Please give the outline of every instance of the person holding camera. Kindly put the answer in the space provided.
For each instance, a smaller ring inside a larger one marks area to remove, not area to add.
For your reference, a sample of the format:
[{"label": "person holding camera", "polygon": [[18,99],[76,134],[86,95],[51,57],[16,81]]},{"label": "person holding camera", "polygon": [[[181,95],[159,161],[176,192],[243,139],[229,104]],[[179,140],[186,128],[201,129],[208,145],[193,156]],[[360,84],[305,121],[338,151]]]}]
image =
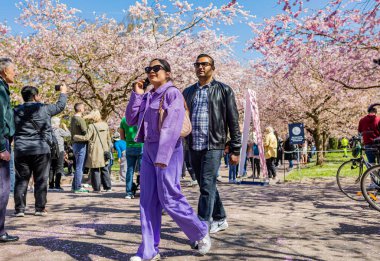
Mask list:
[{"label": "person holding camera", "polygon": [[26,198],[28,183],[32,175],[34,180],[35,212],[35,216],[44,216],[48,213],[45,208],[47,201],[47,182],[49,174],[51,161],[51,152],[53,144],[51,120],[52,116],[56,115],[63,111],[66,105],[67,99],[67,86],[64,84],[60,86],[60,93],[58,101],[54,104],[45,104],[41,102],[41,97],[37,88],[33,86],[26,86],[22,88],[21,93],[24,103],[14,109],[15,131],[14,139],[15,167],[16,171],[14,199],[15,201],[15,216],[20,217],[24,216],[26,205]]},{"label": "person holding camera", "polygon": [[[200,220],[182,193],[180,187],[180,179],[183,162],[183,153],[182,140],[180,136],[185,116],[185,108],[184,99],[180,91],[176,88],[171,80],[171,69],[169,63],[162,59],[153,59],[145,70],[150,82],[153,86],[153,90],[145,92],[142,83],[134,84],[134,88],[125,114],[128,125],[133,126],[138,126],[135,142],[144,142],[140,175],[140,216],[142,236],[142,241],[136,255],[132,257],[129,261],[156,260],[160,259],[159,249],[162,213],[163,208],[177,224],[195,246],[197,243],[199,253],[205,255],[210,250],[211,244],[207,223]],[[160,118],[160,111],[164,113],[164,117]]]},{"label": "person holding camera", "polygon": [[109,171],[107,166],[111,157],[110,150],[112,143],[108,124],[102,120],[99,110],[94,110],[84,117],[92,122],[88,127],[86,135],[75,135],[73,138],[75,142],[88,142],[87,158],[86,161],[85,166],[90,169],[91,181],[93,189],[93,192],[97,193],[101,191],[101,184],[106,192],[111,192],[111,181]]}]

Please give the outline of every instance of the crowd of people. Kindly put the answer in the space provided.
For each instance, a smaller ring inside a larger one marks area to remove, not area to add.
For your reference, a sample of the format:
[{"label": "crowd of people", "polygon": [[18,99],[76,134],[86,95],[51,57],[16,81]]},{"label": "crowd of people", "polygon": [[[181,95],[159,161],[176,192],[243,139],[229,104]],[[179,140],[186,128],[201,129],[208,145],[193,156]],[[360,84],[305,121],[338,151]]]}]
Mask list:
[{"label": "crowd of people", "polygon": [[[71,192],[81,194],[90,192],[83,184],[83,173],[88,170],[93,193],[112,191],[110,169],[114,159],[112,150],[116,151],[120,169],[118,178],[126,183],[125,199],[133,199],[138,185],[140,185],[140,211],[142,242],[136,254],[131,260],[158,260],[162,210],[170,215],[190,240],[192,249],[197,249],[202,255],[207,254],[211,247],[211,239],[209,234],[217,233],[228,228],[227,216],[216,185],[218,172],[222,156],[228,143],[229,165],[234,166],[238,163],[240,155],[241,137],[238,112],[233,90],[227,85],[214,79],[215,62],[212,57],[206,54],[200,54],[193,65],[198,82],[188,87],[181,93],[171,77],[171,68],[169,63],[162,59],[153,59],[145,70],[151,88],[147,88],[143,81],[135,82],[125,116],[120,122],[119,130],[113,133],[97,109],[87,113],[84,103],[78,103],[74,105],[75,114],[71,117],[69,129],[58,114],[65,110],[68,97],[66,84],[59,86],[59,98],[55,104],[46,104],[42,102],[38,87],[26,86],[21,89],[23,103],[15,108],[11,106],[9,85],[15,81],[15,66],[10,58],[0,58],[0,204],[0,242],[18,241],[19,237],[7,234],[4,227],[6,207],[11,189],[11,169],[15,175],[12,187],[14,195],[16,217],[24,217],[28,184],[32,181],[35,200],[35,216],[44,216],[48,214],[46,208],[48,191],[63,191],[61,184],[62,176],[73,175]],[[193,186],[198,185],[200,193],[197,214],[192,208],[182,194],[179,183],[187,168],[190,174]],[[135,171],[140,174],[134,179]]]},{"label": "crowd of people", "polygon": [[[71,192],[79,194],[91,192],[83,185],[84,173],[88,171],[93,193],[112,191],[111,170],[115,152],[120,168],[117,179],[126,183],[125,199],[133,200],[140,185],[140,213],[142,242],[132,261],[160,259],[159,248],[162,211],[166,212],[178,225],[190,240],[192,248],[198,250],[202,255],[207,254],[211,247],[210,235],[228,229],[227,215],[217,188],[220,164],[223,157],[229,170],[229,183],[236,183],[241,144],[241,133],[237,106],[232,88],[214,78],[215,60],[207,54],[200,54],[193,65],[198,81],[181,92],[175,85],[171,75],[171,65],[164,59],[153,59],[145,69],[147,80],[135,82],[126,110],[125,117],[121,119],[118,131],[111,131],[98,109],[87,112],[84,103],[76,103],[73,108],[75,113],[70,119],[57,117],[65,109],[68,97],[66,84],[59,86],[59,98],[55,104],[43,104],[37,87],[25,85],[20,92],[24,102],[15,108],[11,107],[9,84],[14,83],[15,71],[13,62],[8,58],[0,58],[0,242],[17,241],[18,237],[7,234],[4,228],[5,213],[10,191],[14,193],[15,217],[24,217],[28,184],[32,181],[35,200],[35,216],[46,216],[47,191],[64,191],[61,185],[61,177],[72,175]],[[301,154],[301,163],[306,163],[312,155],[306,142],[298,147],[292,144],[288,136],[284,140],[269,126],[264,131],[263,146],[269,178],[276,179],[276,168],[284,163],[283,158],[289,162],[289,169],[293,168],[293,160],[297,159],[297,151]],[[252,133],[249,138],[244,164],[244,176],[249,166],[252,170],[252,178],[261,178],[260,149],[256,134]],[[192,208],[180,190],[180,180],[188,170],[191,177],[191,186],[199,186],[199,197],[197,214]],[[70,120],[69,128],[64,124]]]},{"label": "crowd of people", "polygon": [[[211,247],[210,235],[228,229],[227,216],[217,186],[220,164],[223,157],[229,170],[229,183],[236,183],[241,144],[241,135],[238,110],[232,88],[214,78],[215,62],[210,55],[200,54],[193,65],[198,81],[181,92],[175,85],[171,75],[171,66],[165,59],[153,59],[145,69],[147,80],[135,82],[124,117],[120,121],[119,130],[112,132],[98,109],[86,113],[86,105],[77,102],[74,106],[75,114],[71,117],[69,129],[58,114],[65,110],[68,97],[66,84],[59,86],[59,98],[55,104],[43,103],[37,87],[27,85],[21,89],[23,103],[15,108],[11,106],[9,85],[15,81],[15,66],[10,58],[0,58],[0,242],[18,241],[19,237],[9,235],[4,228],[5,216],[10,190],[14,193],[15,217],[24,217],[28,184],[32,181],[35,200],[35,216],[46,216],[47,194],[49,190],[64,191],[60,184],[62,176],[73,175],[71,191],[79,194],[91,192],[83,184],[83,173],[88,170],[93,193],[112,191],[111,171],[114,150],[120,167],[118,179],[126,184],[125,199],[133,200],[140,185],[140,214],[142,242],[131,261],[160,259],[159,248],[162,212],[167,213],[179,226],[191,242],[191,247],[203,255],[207,254]],[[293,145],[287,135],[284,140],[269,126],[264,130],[263,147],[269,178],[276,179],[276,168],[282,164],[284,159],[289,162],[289,169],[293,168],[293,161],[297,159],[302,163],[307,163],[313,155],[314,144],[310,141],[300,145]],[[249,166],[252,170],[252,177],[257,179],[261,177],[260,148],[257,136],[253,132],[249,138],[244,164],[244,176]],[[187,170],[191,177],[191,185],[200,187],[197,213],[190,205],[181,191],[180,180]],[[359,125],[359,131],[365,133],[374,121],[377,127],[380,122],[373,107]],[[364,141],[367,148],[371,147],[375,140],[367,135]],[[371,150],[366,150],[367,156],[372,163]],[[347,148],[346,141],[341,142]],[[140,173],[134,178],[134,172]]]}]

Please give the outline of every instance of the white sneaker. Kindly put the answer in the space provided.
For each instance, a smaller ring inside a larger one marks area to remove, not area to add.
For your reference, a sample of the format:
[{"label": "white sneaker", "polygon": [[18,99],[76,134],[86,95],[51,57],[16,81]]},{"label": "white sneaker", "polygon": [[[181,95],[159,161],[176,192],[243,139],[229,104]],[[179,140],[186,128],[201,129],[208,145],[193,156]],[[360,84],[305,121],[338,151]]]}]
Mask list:
[{"label": "white sneaker", "polygon": [[201,255],[205,255],[210,251],[211,245],[211,239],[208,233],[205,237],[198,242],[198,251]]},{"label": "white sneaker", "polygon": [[124,197],[126,198],[124,199],[133,199],[134,198],[133,194],[132,196],[128,195]]},{"label": "white sneaker", "polygon": [[33,215],[38,216],[47,216],[48,212],[45,210],[41,210],[43,211],[35,211],[35,214]]},{"label": "white sneaker", "polygon": [[161,260],[160,254],[157,254],[154,258],[150,259],[143,259],[140,257],[139,256],[135,256],[131,257],[129,261],[157,261]]},{"label": "white sneaker", "polygon": [[213,234],[226,229],[228,228],[228,224],[226,219],[219,221],[213,221],[211,224],[210,234]]},{"label": "white sneaker", "polygon": [[25,216],[24,212],[18,212],[13,215],[16,217],[24,217]]},{"label": "white sneaker", "polygon": [[199,185],[198,184],[197,180],[193,180],[195,181],[190,181],[190,186],[189,184],[190,187],[195,186]]}]

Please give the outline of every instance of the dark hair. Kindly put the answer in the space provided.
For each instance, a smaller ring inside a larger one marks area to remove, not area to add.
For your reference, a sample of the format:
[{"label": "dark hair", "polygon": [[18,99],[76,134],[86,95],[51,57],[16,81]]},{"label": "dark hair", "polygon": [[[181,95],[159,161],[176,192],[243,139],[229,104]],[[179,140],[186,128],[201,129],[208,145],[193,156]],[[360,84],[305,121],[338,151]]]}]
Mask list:
[{"label": "dark hair", "polygon": [[37,88],[33,86],[24,86],[21,91],[22,99],[23,97],[24,102],[29,102],[34,101],[34,97],[38,95],[38,93],[39,93]]},{"label": "dark hair", "polygon": [[214,59],[209,55],[207,54],[202,54],[198,55],[196,60],[201,59],[199,58],[205,57],[209,58],[211,62],[212,69],[215,70],[215,63]]},{"label": "dark hair", "polygon": [[74,106],[74,108],[75,112],[79,112],[80,108],[83,104],[84,103],[76,103]]},{"label": "dark hair", "polygon": [[370,113],[377,113],[377,108],[376,110],[375,106],[379,106],[380,104],[380,103],[374,103],[376,104],[372,104],[368,107],[367,112]]},{"label": "dark hair", "polygon": [[377,109],[374,107],[370,107],[372,108],[368,108],[368,113],[375,113],[376,114],[377,113]]},{"label": "dark hair", "polygon": [[[171,72],[171,67],[169,63],[166,61],[168,60],[156,58],[154,59],[153,59],[149,62],[152,63],[154,61],[159,61],[161,65],[166,72]],[[171,81],[172,81],[172,80],[170,77],[166,80]]]},{"label": "dark hair", "polygon": [[150,61],[151,64],[154,61],[159,61],[163,68],[166,72],[171,72],[171,68],[169,63],[164,59],[159,59],[157,58]]}]

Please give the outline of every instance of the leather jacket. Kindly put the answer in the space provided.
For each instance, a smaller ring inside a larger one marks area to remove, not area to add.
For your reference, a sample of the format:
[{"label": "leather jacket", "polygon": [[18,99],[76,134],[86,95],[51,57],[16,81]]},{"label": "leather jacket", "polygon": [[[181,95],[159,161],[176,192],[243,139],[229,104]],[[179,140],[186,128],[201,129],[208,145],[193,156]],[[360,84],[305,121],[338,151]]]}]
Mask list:
[{"label": "leather jacket", "polygon": [[[226,145],[228,130],[231,138],[230,145],[230,152],[236,155],[240,155],[241,141],[241,134],[239,124],[239,115],[236,104],[234,92],[229,85],[213,80],[210,84],[208,91],[209,121],[208,146],[208,150],[219,149],[225,149],[225,143]],[[192,115],[192,104],[196,93],[197,83],[183,90],[184,97],[190,112],[190,119]],[[192,147],[192,133],[186,138],[190,149]]]}]

